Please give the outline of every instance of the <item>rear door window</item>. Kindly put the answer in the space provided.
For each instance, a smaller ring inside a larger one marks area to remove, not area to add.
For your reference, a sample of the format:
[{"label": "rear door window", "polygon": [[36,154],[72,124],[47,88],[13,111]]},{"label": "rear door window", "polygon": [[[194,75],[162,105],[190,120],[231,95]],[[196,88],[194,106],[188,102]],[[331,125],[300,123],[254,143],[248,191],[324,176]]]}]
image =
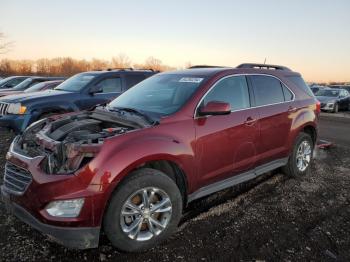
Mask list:
[{"label": "rear door window", "polygon": [[284,102],[285,100],[281,82],[277,79],[273,77],[267,76],[257,75],[255,76],[251,76],[251,80],[253,85],[256,106],[261,106],[274,104]]},{"label": "rear door window", "polygon": [[126,78],[126,88],[128,89],[142,81],[146,78],[146,76],[142,74],[129,74],[131,75],[126,75],[125,80]]},{"label": "rear door window", "polygon": [[284,96],[286,102],[287,101],[292,101],[294,96],[292,92],[282,83],[281,83]]},{"label": "rear door window", "polygon": [[102,93],[123,92],[122,91],[122,87],[121,78],[120,77],[116,78],[107,78],[99,82],[97,85],[102,88]]}]

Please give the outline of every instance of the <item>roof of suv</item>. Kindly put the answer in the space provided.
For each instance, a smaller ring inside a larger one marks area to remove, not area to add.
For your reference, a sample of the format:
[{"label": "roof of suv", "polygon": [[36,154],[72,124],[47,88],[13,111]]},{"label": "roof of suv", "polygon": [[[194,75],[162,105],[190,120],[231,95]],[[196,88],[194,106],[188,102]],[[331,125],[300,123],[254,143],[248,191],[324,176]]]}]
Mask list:
[{"label": "roof of suv", "polygon": [[123,69],[112,69],[100,70],[96,70],[84,72],[81,73],[95,74],[98,75],[98,74],[111,73],[147,73],[154,74],[160,72],[150,69],[140,69],[127,68]]},{"label": "roof of suv", "polygon": [[205,76],[209,77],[214,75],[218,73],[227,71],[232,73],[243,74],[241,73],[250,74],[269,74],[279,76],[283,76],[300,75],[299,73],[295,72],[288,68],[283,66],[275,65],[261,64],[257,64],[245,63],[247,64],[242,64],[235,68],[233,67],[208,66],[207,65],[201,66],[195,66],[179,71],[165,72],[168,73],[175,74],[192,75]]}]

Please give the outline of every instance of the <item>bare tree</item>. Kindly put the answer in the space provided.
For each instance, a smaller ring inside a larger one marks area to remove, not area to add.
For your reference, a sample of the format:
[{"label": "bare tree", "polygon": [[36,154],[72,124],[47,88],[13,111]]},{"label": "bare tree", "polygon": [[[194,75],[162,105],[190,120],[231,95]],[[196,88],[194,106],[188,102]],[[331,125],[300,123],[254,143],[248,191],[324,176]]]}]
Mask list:
[{"label": "bare tree", "polygon": [[192,67],[194,65],[189,61],[187,61],[184,66],[185,69]]},{"label": "bare tree", "polygon": [[163,69],[162,62],[160,59],[155,58],[151,56],[146,59],[145,64],[144,63],[145,68],[160,71]]},{"label": "bare tree", "polygon": [[0,54],[3,54],[8,52],[13,45],[15,43],[8,41],[6,41],[6,39],[5,35],[1,32],[0,33]]},{"label": "bare tree", "polygon": [[123,54],[119,54],[118,56],[112,58],[111,64],[113,68],[127,68],[131,67],[131,61],[129,57],[127,55]]},{"label": "bare tree", "polygon": [[[131,60],[125,55],[120,55],[110,60],[93,59],[91,60],[79,60],[69,57],[43,58],[35,60],[28,60],[22,59],[18,60],[4,59],[0,59],[0,74],[5,76],[9,75],[22,74],[28,75],[32,74],[50,76],[70,76],[80,72],[95,70],[104,70],[108,68],[115,67],[122,68],[131,67]],[[145,69],[153,69],[159,71],[163,71],[174,70],[175,68],[165,65],[158,59],[150,56],[143,64],[133,64],[134,68]]]}]

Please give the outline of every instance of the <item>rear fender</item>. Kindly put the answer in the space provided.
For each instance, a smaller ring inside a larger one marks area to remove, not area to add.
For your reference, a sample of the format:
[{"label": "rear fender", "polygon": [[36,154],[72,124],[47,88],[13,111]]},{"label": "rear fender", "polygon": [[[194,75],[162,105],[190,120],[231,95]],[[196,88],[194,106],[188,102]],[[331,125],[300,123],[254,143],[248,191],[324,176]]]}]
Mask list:
[{"label": "rear fender", "polygon": [[293,119],[289,140],[287,146],[289,150],[289,155],[293,149],[295,141],[300,132],[302,132],[305,127],[310,126],[311,126],[317,130],[317,117],[315,113],[315,111],[308,107],[309,108],[301,108],[297,116]]}]

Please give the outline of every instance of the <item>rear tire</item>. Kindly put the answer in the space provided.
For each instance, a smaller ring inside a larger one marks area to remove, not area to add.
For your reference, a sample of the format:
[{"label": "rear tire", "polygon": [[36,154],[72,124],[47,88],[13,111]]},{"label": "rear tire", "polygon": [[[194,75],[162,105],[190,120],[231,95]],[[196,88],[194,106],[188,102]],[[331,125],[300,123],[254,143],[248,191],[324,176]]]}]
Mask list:
[{"label": "rear tire", "polygon": [[[182,214],[182,208],[183,200],[179,189],[174,181],[165,174],[157,170],[148,168],[142,168],[131,173],[118,187],[111,198],[109,205],[104,218],[104,230],[108,238],[115,247],[119,250],[129,252],[140,252],[152,248],[168,238],[176,230]],[[156,210],[160,205],[161,207]]]},{"label": "rear tire", "polygon": [[282,172],[291,177],[298,177],[306,174],[310,167],[313,157],[314,142],[309,134],[302,132],[297,137],[291,154],[288,161],[287,165],[282,168]]}]

